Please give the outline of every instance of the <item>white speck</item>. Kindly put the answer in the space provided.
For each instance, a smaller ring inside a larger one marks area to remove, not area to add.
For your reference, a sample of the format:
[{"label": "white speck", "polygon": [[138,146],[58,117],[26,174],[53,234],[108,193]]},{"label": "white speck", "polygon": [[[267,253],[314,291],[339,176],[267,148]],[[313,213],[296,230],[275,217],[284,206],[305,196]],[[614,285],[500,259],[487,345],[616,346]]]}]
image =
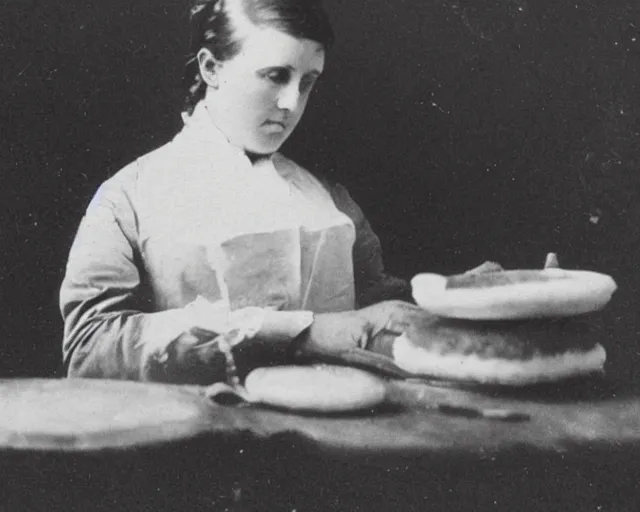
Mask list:
[{"label": "white speck", "polygon": [[597,215],[590,215],[589,220],[589,222],[595,225],[599,223],[600,217]]},{"label": "white speck", "polygon": [[617,46],[620,44],[616,41],[615,43],[614,41],[614,45]]},{"label": "white speck", "polygon": [[524,11],[524,8],[523,7],[519,7],[518,9],[520,12]]},{"label": "white speck", "polygon": [[624,110],[621,109],[620,112],[620,114],[624,114]]},{"label": "white speck", "polygon": [[636,42],[636,37],[632,37],[631,40],[632,42]]},{"label": "white speck", "polygon": [[437,103],[433,101],[432,100],[431,105],[439,110],[443,113],[448,114],[451,112],[447,111],[446,111],[437,104]]}]

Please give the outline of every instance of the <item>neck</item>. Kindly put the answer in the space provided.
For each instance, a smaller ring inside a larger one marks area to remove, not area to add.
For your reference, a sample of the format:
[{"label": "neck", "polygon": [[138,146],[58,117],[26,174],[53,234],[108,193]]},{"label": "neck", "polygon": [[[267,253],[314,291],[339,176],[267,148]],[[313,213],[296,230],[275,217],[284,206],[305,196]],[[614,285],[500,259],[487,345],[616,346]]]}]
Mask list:
[{"label": "neck", "polygon": [[258,161],[271,158],[274,153],[258,153],[240,148],[232,143],[224,133],[219,127],[215,120],[215,117],[212,112],[209,105],[203,104],[201,108],[207,111],[207,116],[211,122],[215,130],[231,145],[244,152],[244,154],[248,157],[252,164],[254,164]]},{"label": "neck", "polygon": [[251,162],[254,164],[259,161],[262,160],[271,158],[272,154],[273,153],[262,154],[256,153],[249,151],[245,150],[244,152]]}]

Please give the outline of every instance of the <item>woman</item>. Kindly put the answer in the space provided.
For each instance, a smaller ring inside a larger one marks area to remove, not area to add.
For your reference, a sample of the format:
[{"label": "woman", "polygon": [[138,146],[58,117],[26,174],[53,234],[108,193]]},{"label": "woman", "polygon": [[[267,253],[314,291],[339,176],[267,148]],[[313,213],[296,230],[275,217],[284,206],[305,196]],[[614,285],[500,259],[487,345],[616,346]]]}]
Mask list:
[{"label": "woman", "polygon": [[199,0],[192,9],[192,53],[184,76],[188,91],[182,131],[169,143],[128,165],[100,187],[86,212],[72,246],[60,294],[61,310],[65,323],[63,353],[68,375],[206,384],[223,379],[234,359],[242,375],[255,366],[293,361],[296,354],[315,356],[357,346],[369,346],[376,334],[394,330],[394,321],[418,309],[405,302],[380,300],[407,296],[407,284],[384,274],[378,238],[344,188],[326,184],[277,152],[299,122],[316,79],[321,75],[333,33],[318,0]]}]

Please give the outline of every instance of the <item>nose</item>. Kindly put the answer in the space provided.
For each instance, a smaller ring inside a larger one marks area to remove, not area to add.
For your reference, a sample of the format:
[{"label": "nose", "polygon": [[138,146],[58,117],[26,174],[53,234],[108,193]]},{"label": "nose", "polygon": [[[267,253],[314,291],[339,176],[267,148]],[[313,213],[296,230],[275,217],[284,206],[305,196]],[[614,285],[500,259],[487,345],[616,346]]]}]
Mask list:
[{"label": "nose", "polygon": [[300,99],[301,94],[298,85],[293,82],[282,88],[279,94],[277,102],[278,108],[283,110],[287,110],[292,112],[296,110],[298,106]]}]

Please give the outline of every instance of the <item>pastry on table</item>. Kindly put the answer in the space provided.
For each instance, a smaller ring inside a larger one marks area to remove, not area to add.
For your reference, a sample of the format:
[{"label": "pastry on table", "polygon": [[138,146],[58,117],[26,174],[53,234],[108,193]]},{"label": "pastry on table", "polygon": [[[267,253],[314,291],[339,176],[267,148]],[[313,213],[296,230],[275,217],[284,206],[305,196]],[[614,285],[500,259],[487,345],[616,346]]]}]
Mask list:
[{"label": "pastry on table", "polygon": [[467,273],[454,276],[417,275],[412,281],[415,301],[427,310],[427,314],[408,323],[405,333],[393,342],[392,355],[397,366],[410,373],[444,379],[503,385],[526,385],[559,380],[602,371],[606,358],[599,312],[610,300],[617,286],[610,276],[593,272],[560,270],[555,254],[548,254],[543,270],[506,270],[494,263],[487,263]]},{"label": "pastry on table", "polygon": [[385,402],[387,388],[384,380],[368,372],[355,368],[323,364],[306,366],[297,365],[256,368],[248,374],[243,384],[230,385],[223,383],[216,383],[208,388],[206,395],[220,403],[239,400],[248,403],[259,404],[287,410],[326,413],[338,413],[375,408]]}]

